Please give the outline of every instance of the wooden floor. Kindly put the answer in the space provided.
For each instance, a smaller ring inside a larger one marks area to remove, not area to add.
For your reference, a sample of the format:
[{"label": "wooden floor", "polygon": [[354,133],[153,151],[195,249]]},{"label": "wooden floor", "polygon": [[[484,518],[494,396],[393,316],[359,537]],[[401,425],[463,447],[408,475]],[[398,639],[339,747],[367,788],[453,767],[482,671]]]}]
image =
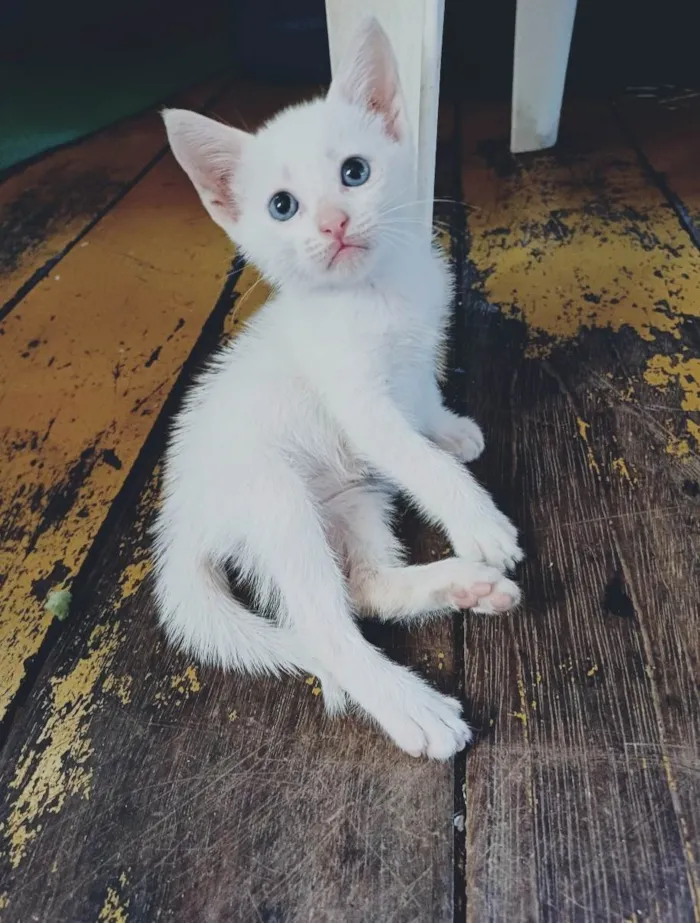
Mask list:
[{"label": "wooden floor", "polygon": [[[569,105],[557,151],[514,158],[507,152],[508,110],[495,104],[444,104],[438,159],[438,197],[437,219],[459,281],[449,391],[452,406],[472,413],[486,430],[487,450],[475,470],[523,529],[528,558],[522,572],[526,604],[516,617],[463,617],[415,632],[367,630],[399,660],[414,664],[442,688],[461,691],[479,741],[452,766],[413,761],[360,721],[326,719],[314,679],[255,682],[200,668],[165,648],[155,623],[149,580],[148,538],[166,426],[193,371],[266,297],[253,269],[244,266],[206,215],[168,153],[156,113],[139,116],[12,174],[0,186],[0,713],[0,920],[4,923],[219,923],[336,923],[700,921],[700,515],[700,105],[697,97],[669,105],[650,98]],[[293,96],[221,82],[192,90],[177,101],[251,127]],[[403,530],[418,560],[445,554],[445,540],[407,518]],[[61,622],[44,608],[49,594],[66,587],[73,593],[69,617]]]}]

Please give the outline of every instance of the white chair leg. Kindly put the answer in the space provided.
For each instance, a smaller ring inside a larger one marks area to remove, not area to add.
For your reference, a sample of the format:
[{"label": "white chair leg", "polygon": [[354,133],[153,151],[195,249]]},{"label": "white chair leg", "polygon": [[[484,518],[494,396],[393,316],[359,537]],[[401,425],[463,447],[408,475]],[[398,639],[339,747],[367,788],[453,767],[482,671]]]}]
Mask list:
[{"label": "white chair leg", "polygon": [[517,0],[511,126],[511,151],[515,153],[540,150],[553,146],[557,139],[563,94],[576,8],[576,0]]},{"label": "white chair leg", "polygon": [[335,72],[346,45],[363,18],[369,15],[375,15],[389,37],[396,56],[410,122],[416,142],[416,161],[417,197],[423,204],[427,232],[431,232],[433,206],[441,57],[444,11],[444,0],[347,0],[326,0],[326,10],[332,71]]}]

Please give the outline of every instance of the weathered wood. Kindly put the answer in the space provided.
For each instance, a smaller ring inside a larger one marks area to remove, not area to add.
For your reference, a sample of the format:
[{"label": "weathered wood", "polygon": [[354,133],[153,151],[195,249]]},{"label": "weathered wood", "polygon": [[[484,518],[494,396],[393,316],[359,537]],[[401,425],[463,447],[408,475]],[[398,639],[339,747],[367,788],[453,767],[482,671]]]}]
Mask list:
[{"label": "weathered wood", "polygon": [[[0,495],[0,718],[6,711],[24,676],[26,661],[38,653],[53,618],[43,607],[48,593],[70,585],[79,572],[118,492],[122,489],[182,365],[203,329],[230,267],[232,248],[206,215],[191,185],[169,154],[157,163],[22,300],[0,323],[0,427],[3,474]],[[239,91],[227,94],[212,111],[231,121],[265,117],[279,104],[280,94],[248,91],[243,102]],[[127,160],[134,154],[126,144]]]},{"label": "weathered wood", "polygon": [[629,131],[631,140],[638,149],[678,208],[681,220],[687,220],[692,227],[696,242],[700,241],[700,172],[697,168],[697,153],[700,148],[700,93],[696,90],[661,88],[653,95],[648,90],[644,96],[626,94],[615,101],[615,107],[624,127]]},{"label": "weathered wood", "polygon": [[[12,169],[0,185],[0,318],[16,304],[62,254],[150,168],[157,157],[166,151],[162,122],[154,109],[143,114],[132,117],[81,141],[50,153],[35,162]],[[224,80],[216,79],[178,95],[170,104],[199,110],[223,88]]]},{"label": "weathered wood", "polygon": [[[528,555],[523,612],[509,621],[467,620],[464,680],[485,733],[467,762],[467,918],[471,920],[694,920],[697,916],[698,699],[698,508],[689,509],[687,476],[695,470],[692,414],[685,413],[672,370],[657,388],[669,356],[691,350],[698,333],[690,294],[700,281],[700,257],[656,187],[650,184],[604,107],[569,114],[558,153],[516,160],[507,155],[505,123],[466,112],[463,176],[471,236],[465,390],[476,418],[488,421],[485,477],[524,526]],[[672,454],[682,434],[682,462]]]}]

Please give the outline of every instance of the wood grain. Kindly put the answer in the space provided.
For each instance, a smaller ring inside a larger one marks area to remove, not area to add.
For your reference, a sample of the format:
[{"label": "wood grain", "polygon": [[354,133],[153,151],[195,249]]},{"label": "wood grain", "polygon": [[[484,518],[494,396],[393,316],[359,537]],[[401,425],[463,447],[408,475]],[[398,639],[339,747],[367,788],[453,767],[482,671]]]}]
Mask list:
[{"label": "wood grain", "polygon": [[700,94],[697,90],[687,91],[660,87],[657,93],[643,96],[627,94],[616,99],[615,105],[623,126],[628,130],[630,138],[657,177],[671,194],[683,218],[694,227],[696,242],[700,240],[700,176],[697,166],[697,153],[700,146]]},{"label": "wood grain", "polygon": [[[472,412],[488,424],[484,476],[525,529],[528,559],[523,577],[526,596],[523,612],[509,621],[467,620],[464,680],[485,735],[467,762],[467,918],[471,920],[692,920],[697,918],[697,651],[698,544],[697,507],[689,510],[683,485],[696,467],[691,451],[681,462],[668,449],[672,433],[662,425],[643,431],[647,403],[657,405],[657,420],[676,415],[676,426],[687,426],[677,388],[660,391],[644,378],[654,357],[691,348],[694,326],[685,323],[684,285],[669,302],[669,323],[689,330],[688,340],[665,334],[651,323],[648,337],[615,320],[615,304],[638,300],[640,323],[649,315],[654,270],[686,280],[697,276],[697,253],[673,217],[662,221],[663,196],[646,179],[604,108],[596,117],[570,113],[568,140],[561,151],[516,162],[508,158],[491,111],[479,129],[474,113],[465,117],[468,152],[463,161],[464,194],[476,206],[468,221],[471,238],[464,388]],[[589,256],[604,244],[606,269],[617,258],[619,283],[592,300],[585,298],[596,279]],[[570,323],[580,306],[586,306],[587,325]],[[547,220],[560,220],[567,230],[548,234]],[[610,213],[624,214],[629,218],[611,229]],[[513,293],[505,305],[493,296],[506,288]],[[529,208],[518,216],[512,202],[525,199]],[[594,201],[607,203],[607,213],[593,209]],[[639,265],[635,274],[624,271],[632,259]],[[650,250],[634,242],[657,240]],[[663,244],[673,239],[672,257]]]},{"label": "wood grain", "polygon": [[[35,162],[13,169],[0,185],[0,237],[3,243],[0,253],[0,316],[16,304],[75,242],[139,180],[166,150],[162,121],[154,109],[143,114],[129,118],[75,144],[53,151]],[[217,78],[179,94],[170,104],[199,110],[223,88],[224,80]]]}]

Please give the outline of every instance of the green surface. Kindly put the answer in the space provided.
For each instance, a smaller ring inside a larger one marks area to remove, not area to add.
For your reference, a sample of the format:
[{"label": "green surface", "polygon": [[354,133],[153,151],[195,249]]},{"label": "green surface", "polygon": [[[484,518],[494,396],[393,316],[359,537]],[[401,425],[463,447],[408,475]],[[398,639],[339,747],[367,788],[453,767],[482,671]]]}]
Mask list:
[{"label": "green surface", "polygon": [[223,70],[230,62],[230,50],[223,36],[188,47],[170,47],[140,50],[127,56],[110,56],[88,63],[69,59],[58,63],[0,61],[0,147],[0,171],[57,146],[75,140],[164,99],[176,91]]}]

